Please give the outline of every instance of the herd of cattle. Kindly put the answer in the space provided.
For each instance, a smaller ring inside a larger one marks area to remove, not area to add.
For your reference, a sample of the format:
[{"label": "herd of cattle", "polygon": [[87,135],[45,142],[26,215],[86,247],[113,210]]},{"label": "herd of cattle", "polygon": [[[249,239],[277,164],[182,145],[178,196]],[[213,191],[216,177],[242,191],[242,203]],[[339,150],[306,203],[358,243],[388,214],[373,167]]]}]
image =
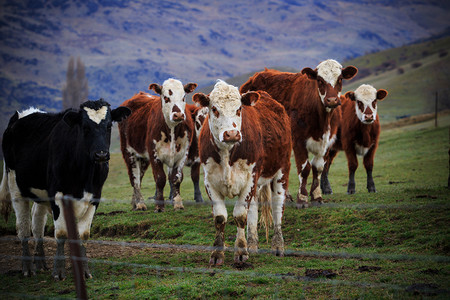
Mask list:
[{"label": "herd of cattle", "polygon": [[[64,243],[68,236],[63,210],[63,198],[75,199],[74,210],[81,242],[82,256],[86,255],[85,243],[89,237],[92,220],[101,196],[102,187],[107,177],[112,121],[119,122],[121,150],[133,189],[132,210],[147,210],[141,190],[142,179],[150,164],[156,186],[154,211],[163,212],[165,208],[163,191],[166,183],[165,165],[170,186],[170,197],[175,209],[184,209],[180,191],[184,166],[190,166],[196,201],[203,202],[199,186],[200,165],[203,165],[205,189],[212,204],[216,232],[210,265],[224,264],[224,230],[228,217],[224,198],[237,199],[232,213],[237,227],[234,257],[235,262],[242,262],[258,249],[258,206],[267,225],[273,221],[272,251],[279,256],[284,255],[284,243],[281,224],[285,201],[291,197],[288,190],[291,153],[293,149],[300,183],[296,201],[297,209],[322,202],[322,193],[333,193],[328,178],[329,168],[338,151],[345,150],[349,171],[348,194],[356,193],[354,175],[358,165],[357,155],[362,155],[367,175],[367,188],[369,192],[376,192],[372,176],[373,162],[380,132],[376,103],[387,97],[387,91],[364,85],[342,96],[342,79],[350,80],[358,73],[355,66],[342,67],[336,60],[325,60],[314,69],[304,68],[299,74],[266,69],[253,75],[239,89],[219,79],[210,94],[197,93],[193,95],[194,104],[186,104],[186,94],[193,92],[198,85],[194,83],[182,84],[179,80],[168,79],[161,85],[154,83],[149,86],[158,96],[140,92],[114,110],[102,99],[83,103],[78,110],[70,109],[56,114],[46,113],[32,108],[12,116],[3,136],[4,169],[0,190],[1,212],[7,218],[12,206],[15,212],[17,233],[23,248],[22,270],[25,276],[34,274],[36,270],[46,269],[43,239],[47,214],[51,213],[54,219],[57,248],[52,276],[57,280],[65,278]],[[28,242],[32,232],[36,242],[34,260],[30,253]],[[309,194],[306,187],[311,168],[313,176]],[[86,277],[92,277],[85,259],[84,272]],[[30,212],[30,199],[33,204]]]}]

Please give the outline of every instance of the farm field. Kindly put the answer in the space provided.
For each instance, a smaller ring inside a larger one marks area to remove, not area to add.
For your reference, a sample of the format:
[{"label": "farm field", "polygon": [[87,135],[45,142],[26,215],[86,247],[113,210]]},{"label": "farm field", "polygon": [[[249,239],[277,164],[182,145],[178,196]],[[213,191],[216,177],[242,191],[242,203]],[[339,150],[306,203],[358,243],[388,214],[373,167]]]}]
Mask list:
[{"label": "farm field", "polygon": [[[448,299],[450,295],[450,195],[447,183],[449,172],[449,138],[450,114],[440,116],[438,128],[430,121],[382,131],[379,148],[375,159],[374,178],[378,193],[369,194],[365,188],[365,173],[361,160],[356,176],[356,195],[346,195],[347,171],[345,154],[339,153],[329,173],[334,194],[325,197],[326,203],[320,206],[296,211],[292,202],[286,204],[283,221],[286,256],[281,258],[272,255],[262,227],[259,232],[260,252],[252,255],[246,263],[237,266],[233,261],[233,250],[236,228],[232,216],[233,201],[229,201],[229,218],[225,233],[228,249],[224,266],[211,269],[208,264],[215,233],[210,204],[201,182],[205,203],[198,205],[193,202],[193,186],[187,168],[181,190],[185,206],[184,211],[176,211],[168,204],[164,213],[154,213],[152,200],[148,200],[149,211],[133,212],[130,205],[132,191],[121,155],[117,152],[111,156],[110,174],[104,187],[103,200],[94,219],[87,250],[93,279],[87,280],[88,296],[95,299],[162,298],[292,298],[299,299],[336,298],[346,299],[353,298],[398,298],[415,299],[419,298]],[[0,296],[5,299],[18,299],[32,297],[75,298],[76,294],[69,262],[66,281],[54,282],[49,271],[25,279],[21,274],[19,256],[22,250],[19,241],[15,239],[15,221],[13,213],[7,223],[0,219],[0,280],[5,283],[0,286]],[[47,264],[51,268],[56,245],[53,239],[53,225],[49,220],[46,230],[46,244]],[[144,178],[143,191],[145,197],[153,196],[155,189],[150,170]],[[290,193],[295,196],[298,186],[295,164],[291,162]]]}]

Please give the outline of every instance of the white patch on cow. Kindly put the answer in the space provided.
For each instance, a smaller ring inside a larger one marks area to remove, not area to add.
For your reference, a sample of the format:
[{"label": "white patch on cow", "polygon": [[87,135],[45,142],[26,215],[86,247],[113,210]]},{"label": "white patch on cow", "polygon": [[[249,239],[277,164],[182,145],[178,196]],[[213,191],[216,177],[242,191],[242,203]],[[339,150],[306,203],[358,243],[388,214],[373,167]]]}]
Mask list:
[{"label": "white patch on cow", "polygon": [[31,114],[36,113],[47,113],[44,111],[42,111],[37,108],[31,107],[21,112],[18,112],[19,119],[20,119]]},{"label": "white patch on cow", "polygon": [[196,119],[194,121],[200,125],[199,127],[195,126],[195,128],[196,136],[198,137],[200,136],[200,132],[203,126],[204,122],[203,123],[200,121],[200,117],[203,117],[203,121],[205,119],[208,114],[209,110],[208,107],[203,107],[197,111]]},{"label": "white patch on cow", "polygon": [[97,124],[100,124],[101,121],[105,119],[107,114],[108,108],[107,106],[102,106],[101,108],[97,110],[89,108],[90,107],[84,107],[84,109],[87,113],[90,120],[91,120]]},{"label": "white patch on cow", "polygon": [[[176,105],[182,114],[185,115],[185,103],[184,99],[186,94],[185,95],[184,87],[180,81],[172,78],[170,78],[163,82],[161,93],[162,110],[166,123],[170,128],[174,128],[179,122],[174,121],[173,116],[174,116],[173,109]],[[170,98],[170,101],[166,103],[165,98]]]},{"label": "white patch on cow", "polygon": [[367,108],[368,106],[372,111],[372,119],[376,121],[377,111],[377,106],[373,107],[371,103],[376,100],[377,90],[373,87],[370,85],[364,84],[360,86],[354,91],[355,99],[358,101],[362,102],[364,105],[364,109],[362,112],[359,108],[358,105],[355,100],[355,106],[356,114],[360,121],[364,123],[373,123],[373,121],[368,122],[366,121],[364,112]]},{"label": "white patch on cow", "polygon": [[[241,107],[241,96],[237,87],[230,85],[223,81],[219,80],[215,85],[213,90],[210,94],[209,115],[209,124],[210,130],[215,140],[217,146],[222,149],[230,149],[235,145],[224,143],[224,132],[231,130],[236,130],[241,131],[241,126],[242,118],[236,114],[237,110]],[[219,113],[219,117],[217,118],[212,111],[211,107],[215,107]],[[242,141],[242,134],[241,139]]]},{"label": "white patch on cow", "polygon": [[342,65],[335,60],[331,59],[329,59],[320,63],[317,67],[317,74],[333,87],[336,85],[339,76],[341,75],[342,71]]},{"label": "white patch on cow", "polygon": [[129,145],[127,145],[126,150],[131,154],[139,158],[143,158],[147,160],[149,160],[149,154],[146,150],[144,153],[140,153],[138,152],[133,148]]},{"label": "white patch on cow", "polygon": [[82,240],[87,240],[90,235],[90,230],[94,214],[95,214],[96,208],[93,204],[90,203],[93,197],[93,194],[84,192],[83,198],[79,201],[75,201],[76,205],[74,203],[74,207],[78,207],[79,211],[77,212],[80,214],[74,213],[77,217],[77,224],[79,235]]},{"label": "white patch on cow", "polygon": [[355,142],[355,146],[356,154],[361,156],[365,156],[369,150],[371,148],[369,147],[365,147],[356,143]]},{"label": "white patch on cow", "polygon": [[32,193],[38,197],[38,198],[46,200],[48,199],[48,194],[46,190],[39,189],[33,188],[30,189],[31,193]]},{"label": "white patch on cow", "polygon": [[246,160],[240,159],[235,162],[232,166],[229,166],[229,157],[225,156],[221,150],[221,163],[217,164],[212,158],[209,158],[204,165],[205,179],[209,185],[215,189],[220,194],[222,198],[227,197],[231,199],[237,196],[243,195],[247,195],[250,191],[254,181],[253,174],[253,170],[256,163],[248,164]]},{"label": "white patch on cow", "polygon": [[[167,136],[168,142],[165,142],[166,138],[166,134],[163,132],[161,132],[161,138],[159,141],[153,140],[155,152],[155,158],[166,164],[169,168],[173,168],[175,166],[179,166],[183,167],[188,154],[189,144],[189,140],[187,132],[185,132],[184,136],[175,138],[174,130],[171,130],[170,136],[168,138]],[[178,147],[179,151],[176,151]]]},{"label": "white patch on cow", "polygon": [[333,144],[336,137],[334,134],[330,139],[330,129],[323,134],[322,138],[317,141],[312,138],[312,137],[308,138],[306,142],[306,146],[307,150],[315,156],[322,157],[324,156],[329,146]]}]

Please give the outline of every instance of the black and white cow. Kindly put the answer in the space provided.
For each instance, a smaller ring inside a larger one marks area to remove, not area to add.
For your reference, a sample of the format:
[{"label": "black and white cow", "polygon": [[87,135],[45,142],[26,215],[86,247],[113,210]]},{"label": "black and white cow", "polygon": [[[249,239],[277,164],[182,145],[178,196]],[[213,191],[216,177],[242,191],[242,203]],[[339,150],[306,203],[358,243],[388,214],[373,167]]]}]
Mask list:
[{"label": "black and white cow", "polygon": [[[43,244],[44,229],[48,212],[52,211],[55,227],[55,237],[57,241],[57,250],[54,262],[53,278],[57,279],[65,279],[64,243],[68,236],[62,206],[63,197],[68,196],[77,199],[73,204],[78,231],[82,242],[81,248],[82,256],[86,256],[85,242],[89,237],[92,220],[100,199],[103,185],[107,177],[109,168],[109,152],[112,121],[120,122],[132,112],[128,108],[122,107],[112,110],[107,102],[101,99],[97,101],[88,101],[80,105],[80,110],[67,110],[57,114],[45,113],[35,109],[30,109],[21,113],[16,112],[11,118],[3,136],[4,169],[0,192],[0,199],[2,203],[2,211],[7,215],[11,202],[16,215],[16,226],[23,250],[22,270],[24,275],[28,276],[35,273],[35,269],[47,269]],[[35,267],[31,261],[28,243],[30,228],[36,241],[36,251],[34,257]],[[85,277],[91,278],[86,259],[83,263]],[[30,221],[30,199],[33,203]]]}]

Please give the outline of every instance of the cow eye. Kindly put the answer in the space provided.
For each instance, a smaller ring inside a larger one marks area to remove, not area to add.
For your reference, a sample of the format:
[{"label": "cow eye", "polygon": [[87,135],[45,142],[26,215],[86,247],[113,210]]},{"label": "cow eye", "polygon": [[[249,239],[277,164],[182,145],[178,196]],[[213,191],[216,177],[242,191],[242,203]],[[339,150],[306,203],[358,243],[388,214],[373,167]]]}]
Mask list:
[{"label": "cow eye", "polygon": [[216,117],[218,118],[219,117],[219,113],[215,107],[213,106],[211,109],[213,113],[215,116]]},{"label": "cow eye", "polygon": [[166,96],[164,98],[165,103],[169,103],[170,102],[170,98]]},{"label": "cow eye", "polygon": [[372,103],[372,107],[375,109],[377,104],[377,100],[374,100]]},{"label": "cow eye", "polygon": [[361,101],[357,101],[357,104],[360,110],[363,111],[364,111],[364,105]]}]

